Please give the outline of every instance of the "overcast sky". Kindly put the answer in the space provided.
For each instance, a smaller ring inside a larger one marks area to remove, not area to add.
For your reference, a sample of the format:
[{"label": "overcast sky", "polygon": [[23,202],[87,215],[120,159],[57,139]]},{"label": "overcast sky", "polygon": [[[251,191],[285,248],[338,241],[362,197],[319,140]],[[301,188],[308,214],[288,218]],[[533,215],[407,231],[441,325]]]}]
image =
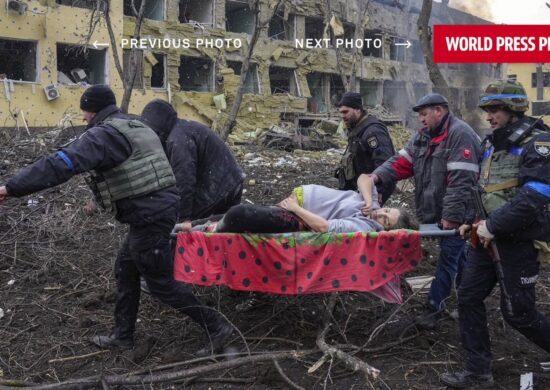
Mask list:
[{"label": "overcast sky", "polygon": [[513,24],[546,24],[550,25],[550,9],[545,5],[546,1],[550,2],[549,0],[450,0],[450,5],[456,8],[467,10],[470,13],[496,23]]}]

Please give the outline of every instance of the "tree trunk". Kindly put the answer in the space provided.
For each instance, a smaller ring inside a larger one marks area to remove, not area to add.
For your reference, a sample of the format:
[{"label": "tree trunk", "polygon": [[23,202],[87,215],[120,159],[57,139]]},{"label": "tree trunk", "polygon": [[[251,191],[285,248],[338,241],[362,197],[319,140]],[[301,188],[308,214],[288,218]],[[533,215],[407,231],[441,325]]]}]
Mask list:
[{"label": "tree trunk", "polygon": [[[130,58],[130,70],[127,81],[123,77],[124,94],[120,106],[120,110],[124,113],[128,113],[128,109],[135,80],[138,72],[137,65],[138,61],[137,60],[138,56],[143,56],[142,52],[136,48],[132,48]],[[135,27],[133,37],[135,39],[139,39],[141,34],[141,27],[144,15],[145,7],[147,0],[142,0],[139,11],[135,8],[134,0],[132,0],[132,10],[136,18]]]},{"label": "tree trunk", "polygon": [[279,7],[283,0],[278,1],[271,14],[266,20],[260,20],[261,11],[260,6],[260,0],[256,0],[254,3],[254,9],[256,16],[256,21],[254,30],[248,48],[246,56],[242,64],[239,84],[232,107],[224,126],[220,131],[220,136],[225,142],[235,125],[238,112],[241,104],[244,91],[244,85],[249,71],[251,59],[260,34],[262,30],[269,22]]},{"label": "tree trunk", "polygon": [[423,0],[421,11],[417,21],[418,33],[430,79],[432,82],[434,92],[438,92],[444,96],[449,100],[450,108],[456,115],[461,116],[459,108],[456,102],[451,98],[450,89],[438,66],[433,59],[433,51],[431,43],[431,36],[429,24],[429,20],[431,15],[432,5],[432,0]]}]

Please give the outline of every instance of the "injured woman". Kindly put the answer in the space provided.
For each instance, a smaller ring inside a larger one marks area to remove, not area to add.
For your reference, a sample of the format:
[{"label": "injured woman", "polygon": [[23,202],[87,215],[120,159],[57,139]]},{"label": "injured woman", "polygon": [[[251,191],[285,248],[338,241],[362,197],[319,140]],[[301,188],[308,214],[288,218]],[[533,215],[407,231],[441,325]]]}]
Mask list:
[{"label": "injured woman", "polygon": [[244,204],[234,206],[223,215],[213,216],[205,220],[195,221],[192,229],[214,232],[241,233],[277,233],[305,231],[343,233],[361,231],[376,231],[396,229],[418,229],[418,225],[415,219],[408,210],[401,208],[380,208],[376,188],[368,175],[363,174],[358,179],[358,186],[359,192],[349,190],[345,191],[337,190],[319,185],[305,185],[295,188],[291,195],[275,206],[263,206]]}]

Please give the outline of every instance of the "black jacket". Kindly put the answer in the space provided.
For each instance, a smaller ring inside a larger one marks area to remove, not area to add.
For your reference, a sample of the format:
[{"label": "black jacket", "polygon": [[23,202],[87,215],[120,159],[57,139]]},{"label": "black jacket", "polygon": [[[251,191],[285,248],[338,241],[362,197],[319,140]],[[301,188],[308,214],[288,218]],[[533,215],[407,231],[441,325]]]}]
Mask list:
[{"label": "black jacket", "polygon": [[[351,131],[352,133],[348,139],[348,149],[352,154],[354,169],[356,176],[351,180],[347,180],[344,186],[339,187],[343,190],[357,190],[357,179],[362,174],[370,174],[378,167],[395,154],[395,150],[387,128],[385,124],[373,116],[365,114]],[[382,196],[383,202],[387,201],[395,189],[395,182],[377,183],[377,190]]]},{"label": "black jacket", "polygon": [[[550,133],[548,127],[540,123],[534,127],[545,132],[536,135],[524,146],[520,156],[519,177],[520,189],[516,195],[502,207],[491,212],[486,223],[489,231],[497,236],[513,240],[535,240],[550,241]],[[508,136],[516,129],[513,125],[509,127],[494,130],[489,139],[496,151],[510,148],[512,146],[508,140]],[[525,120],[533,120],[531,117]]]},{"label": "black jacket", "polygon": [[[106,120],[112,118],[126,118],[115,105],[110,105],[98,112],[87,128],[86,132],[76,140],[57,152],[41,158],[23,169],[6,183],[8,194],[17,197],[27,195],[65,182],[75,175],[93,170],[106,171],[122,163],[131,155],[131,146],[123,135],[111,126],[102,123]],[[116,217],[120,222],[138,226],[144,225],[161,218],[167,213],[175,213],[178,200],[177,189],[173,186],[141,197],[130,199],[123,199],[116,202],[117,210]]]},{"label": "black jacket", "polygon": [[181,198],[179,209],[179,220],[187,220],[207,217],[203,213],[215,204],[229,195],[233,194],[238,187],[242,186],[245,175],[228,147],[219,136],[214,133],[210,128],[197,122],[178,119],[177,114],[170,104],[161,100],[155,100],[146,106],[142,114],[143,121],[155,131],[159,136],[176,177],[176,184]]}]

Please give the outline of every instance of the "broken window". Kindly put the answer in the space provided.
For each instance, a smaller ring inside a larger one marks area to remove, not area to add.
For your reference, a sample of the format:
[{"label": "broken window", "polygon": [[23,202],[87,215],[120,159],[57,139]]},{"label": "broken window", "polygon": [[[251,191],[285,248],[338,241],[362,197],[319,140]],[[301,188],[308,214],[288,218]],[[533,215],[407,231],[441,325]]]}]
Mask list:
[{"label": "broken window", "polygon": [[96,8],[97,4],[97,0],[56,0],[57,4],[75,7],[81,8],[92,9]]},{"label": "broken window", "polygon": [[373,30],[365,30],[364,38],[365,40],[362,51],[363,56],[367,56],[381,58],[383,57],[383,36],[381,31]]},{"label": "broken window", "polygon": [[[244,93],[257,94],[260,92],[259,88],[259,84],[258,69],[257,64],[250,63],[248,71],[244,86]],[[227,61],[227,66],[233,70],[235,75],[240,76],[242,67],[242,62],[232,61]]]},{"label": "broken window", "polygon": [[[145,4],[144,17],[148,19],[157,20],[164,20],[164,0],[148,0]],[[134,7],[138,13],[141,5],[141,0],[124,0],[123,9],[124,15],[131,16],[136,16],[133,11],[132,6],[132,2],[134,3]]]},{"label": "broken window", "polygon": [[0,79],[8,79],[22,81],[36,82],[38,77],[37,66],[37,43],[32,41],[27,41],[7,39],[0,39]]},{"label": "broken window", "polygon": [[508,80],[515,82],[517,82],[517,74],[511,74],[507,76]]},{"label": "broken window", "polygon": [[328,112],[327,100],[328,94],[328,85],[326,77],[328,75],[321,73],[314,72],[306,75],[307,81],[311,96],[307,100],[307,111],[314,113],[324,113]]},{"label": "broken window", "polygon": [[214,72],[213,62],[207,59],[190,57],[186,56],[180,56],[179,79],[180,89],[183,91],[190,91],[207,92],[213,90]]},{"label": "broken window", "polygon": [[294,69],[275,66],[271,66],[269,69],[269,73],[271,92],[273,94],[281,93],[283,94],[288,93],[295,96],[299,96],[299,92],[294,72]]},{"label": "broken window", "polygon": [[325,26],[324,22],[322,18],[312,17],[305,17],[305,39],[322,39],[324,36],[324,32]]},{"label": "broken window", "polygon": [[254,31],[256,20],[255,12],[250,7],[247,1],[226,1],[225,7],[226,23],[226,30],[229,31],[239,33],[244,33],[252,35]]},{"label": "broken window", "polygon": [[[136,70],[134,79],[133,88],[139,89],[143,89],[143,50],[137,50],[136,63]],[[123,49],[123,72],[125,83],[129,84],[131,80],[132,74],[132,69],[131,65],[132,63],[131,58],[132,50],[128,49]]]},{"label": "broken window", "polygon": [[343,24],[344,30],[344,34],[343,39],[348,40],[353,40],[355,36],[355,26],[353,23],[345,22]]},{"label": "broken window", "polygon": [[383,94],[382,83],[378,81],[374,81],[360,80],[360,94],[362,95],[363,103],[364,107],[374,107],[382,103],[382,98]]},{"label": "broken window", "polygon": [[[550,87],[550,72],[544,72],[542,73],[543,87]],[[532,78],[531,83],[533,88],[536,88],[537,86],[537,73],[535,72],[536,73],[532,73]]]},{"label": "broken window", "polygon": [[294,15],[288,15],[287,20],[284,19],[284,7],[280,6],[279,8],[272,18],[270,19],[268,29],[268,37],[273,39],[282,40],[294,40]]},{"label": "broken window", "polygon": [[404,38],[392,36],[391,38],[390,36],[390,60],[398,61],[403,62],[405,61],[405,55],[406,41]]},{"label": "broken window", "polygon": [[202,24],[213,25],[213,0],[179,0],[179,16],[178,18],[180,23],[190,23],[197,22]]},{"label": "broken window", "polygon": [[106,49],[97,50],[78,45],[63,44],[57,43],[57,61],[58,83],[63,84],[106,84]]},{"label": "broken window", "polygon": [[166,55],[161,53],[151,53],[156,61],[156,64],[152,65],[151,82],[151,88],[165,88],[166,86],[165,81],[166,83],[166,60],[165,62]]}]

